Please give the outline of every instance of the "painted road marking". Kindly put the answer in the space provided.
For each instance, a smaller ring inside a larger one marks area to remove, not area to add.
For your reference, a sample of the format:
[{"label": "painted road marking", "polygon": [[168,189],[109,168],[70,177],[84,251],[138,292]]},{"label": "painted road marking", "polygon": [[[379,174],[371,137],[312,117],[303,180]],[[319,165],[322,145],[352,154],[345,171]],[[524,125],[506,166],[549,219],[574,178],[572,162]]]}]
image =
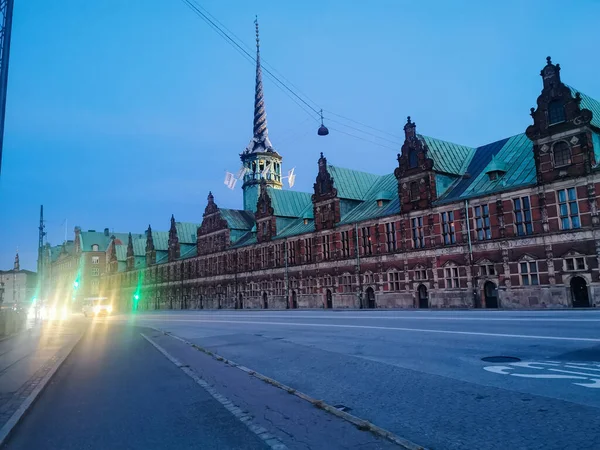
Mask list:
[{"label": "painted road marking", "polygon": [[[525,378],[548,379],[565,379],[578,380],[578,382],[573,382],[573,384],[584,387],[597,389],[600,388],[600,374],[596,373],[589,373],[584,371],[589,371],[594,372],[599,370],[600,364],[589,363],[576,363],[578,372],[563,369],[569,367],[570,363],[544,362],[516,362],[505,365],[486,366],[482,369],[492,373]],[[522,373],[526,369],[531,369],[544,372],[557,372],[555,373]]]},{"label": "painted road marking", "polygon": [[202,323],[222,323],[241,324],[264,325],[297,326],[328,328],[372,329],[394,331],[421,332],[427,333],[446,334],[468,335],[494,337],[529,339],[570,341],[600,342],[600,338],[568,337],[529,335],[492,333],[461,331],[439,330],[412,328],[361,325],[339,324],[321,324],[288,322],[282,322],[244,321],[213,320],[205,319],[170,319],[166,321],[162,319],[146,317],[137,319],[141,322],[147,321],[152,322],[179,322]]},{"label": "painted road marking", "polygon": [[355,315],[346,315],[343,313],[335,313],[327,315],[303,315],[292,313],[288,315],[264,313],[245,313],[233,314],[207,313],[186,312],[184,313],[160,314],[151,314],[152,317],[170,318],[190,315],[198,317],[240,318],[280,318],[294,320],[300,318],[305,319],[328,320],[350,319],[397,320],[420,320],[463,321],[492,321],[509,322],[513,321],[542,322],[600,322],[600,316],[598,319],[582,318],[542,318],[538,317],[534,318],[530,317],[517,318],[479,317],[445,317],[433,316],[429,317],[425,316],[376,316],[367,314]]}]

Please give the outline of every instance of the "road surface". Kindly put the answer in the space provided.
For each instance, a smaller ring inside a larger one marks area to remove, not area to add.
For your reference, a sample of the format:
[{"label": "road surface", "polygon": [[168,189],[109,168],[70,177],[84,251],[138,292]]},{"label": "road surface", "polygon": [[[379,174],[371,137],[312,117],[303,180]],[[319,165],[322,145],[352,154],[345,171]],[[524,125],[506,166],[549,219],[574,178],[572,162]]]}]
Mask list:
[{"label": "road surface", "polygon": [[[330,404],[346,406],[350,412],[423,446],[434,449],[566,449],[598,448],[600,436],[600,311],[314,311],[165,311],[110,318],[111,322],[156,327],[184,338]],[[500,356],[509,358],[489,362],[481,359]]]}]

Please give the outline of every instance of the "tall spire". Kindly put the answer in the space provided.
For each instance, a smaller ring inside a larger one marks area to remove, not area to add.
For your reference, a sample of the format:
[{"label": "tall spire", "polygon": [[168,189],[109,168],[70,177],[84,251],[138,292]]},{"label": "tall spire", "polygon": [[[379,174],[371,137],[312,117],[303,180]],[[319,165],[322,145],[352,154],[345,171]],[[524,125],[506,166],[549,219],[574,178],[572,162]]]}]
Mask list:
[{"label": "tall spire", "polygon": [[19,259],[18,248],[15,256],[14,265],[14,269],[15,271],[19,271],[20,269],[20,263]]},{"label": "tall spire", "polygon": [[260,43],[258,18],[255,19],[256,39],[256,46],[257,50],[256,57],[256,68],[255,91],[254,111],[253,134],[253,138],[247,149],[248,152],[272,151],[272,145],[268,136],[267,121],[264,98],[262,79],[262,72],[260,60]]}]

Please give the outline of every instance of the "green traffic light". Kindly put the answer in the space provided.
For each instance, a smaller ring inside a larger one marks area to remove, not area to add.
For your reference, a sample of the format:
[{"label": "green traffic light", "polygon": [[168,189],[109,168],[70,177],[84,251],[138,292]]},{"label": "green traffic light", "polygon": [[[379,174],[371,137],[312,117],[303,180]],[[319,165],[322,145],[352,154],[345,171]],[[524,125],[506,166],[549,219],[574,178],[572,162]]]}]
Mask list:
[{"label": "green traffic light", "polygon": [[139,295],[137,294],[135,294],[134,297],[135,300],[139,300]]}]

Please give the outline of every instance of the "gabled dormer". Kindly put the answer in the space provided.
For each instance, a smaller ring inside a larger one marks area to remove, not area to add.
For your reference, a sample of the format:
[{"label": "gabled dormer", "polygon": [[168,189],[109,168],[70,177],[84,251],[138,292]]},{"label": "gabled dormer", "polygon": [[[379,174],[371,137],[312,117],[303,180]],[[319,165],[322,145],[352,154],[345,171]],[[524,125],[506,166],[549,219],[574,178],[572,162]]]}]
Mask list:
[{"label": "gabled dormer", "polygon": [[433,160],[429,158],[427,144],[416,134],[416,123],[412,122],[410,115],[404,127],[405,137],[405,141],[402,147],[401,152],[398,156],[398,168],[396,168],[394,173],[398,181],[398,192],[400,203],[401,212],[405,213],[412,210],[425,209],[431,206],[432,202],[437,199],[435,181],[433,174]]},{"label": "gabled dormer", "polygon": [[148,266],[156,264],[156,252],[152,232],[150,224],[146,232],[146,245],[145,249],[146,259],[146,265]]},{"label": "gabled dormer", "polygon": [[334,179],[328,170],[327,160],[321,152],[318,162],[318,173],[314,187],[314,193],[312,197],[315,226],[316,231],[327,229],[333,229],[340,220],[341,216],[340,205],[340,200],[338,197],[338,192],[334,185]]},{"label": "gabled dormer", "polygon": [[171,223],[169,232],[168,247],[168,260],[173,261],[179,259],[180,255],[180,248],[178,234],[175,220],[173,214],[171,218]]},{"label": "gabled dormer", "polygon": [[550,182],[561,178],[584,175],[590,172],[592,167],[597,164],[592,145],[592,136],[590,125],[593,116],[591,111],[582,107],[582,99],[581,94],[563,83],[560,76],[560,65],[552,63],[551,58],[547,56],[547,63],[540,73],[543,80],[543,89],[537,100],[537,108],[531,108],[531,114],[534,123],[526,129],[526,134],[534,143],[534,157],[536,165],[538,183]]}]

